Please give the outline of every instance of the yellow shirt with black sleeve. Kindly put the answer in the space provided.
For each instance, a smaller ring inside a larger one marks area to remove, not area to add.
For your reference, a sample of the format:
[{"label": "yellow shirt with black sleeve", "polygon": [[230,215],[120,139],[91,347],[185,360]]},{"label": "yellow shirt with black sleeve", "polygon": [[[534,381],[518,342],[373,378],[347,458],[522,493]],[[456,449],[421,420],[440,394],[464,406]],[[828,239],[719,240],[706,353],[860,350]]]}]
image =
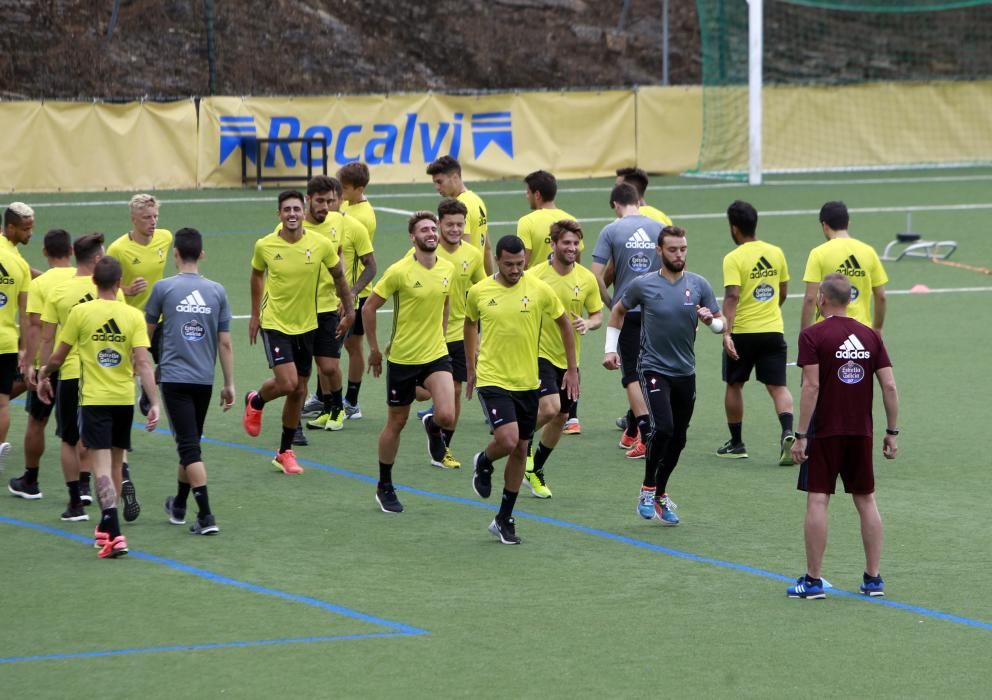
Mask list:
[{"label": "yellow shirt with black sleeve", "polygon": [[80,378],[80,406],[99,406],[134,405],[134,386],[132,352],[135,347],[150,347],[144,315],[123,301],[95,299],[90,302],[76,305],[69,313],[60,335],[61,341],[73,347],[78,353],[81,365]]},{"label": "yellow shirt with black sleeve", "polygon": [[354,217],[364,225],[369,234],[370,240],[374,242],[377,226],[376,216],[373,208],[369,201],[365,200],[356,204],[351,204],[347,201],[343,201],[340,209],[340,213]]},{"label": "yellow shirt with black sleeve", "polygon": [[[560,209],[554,208],[543,208],[532,211],[518,220],[517,231],[516,235],[522,239],[525,248],[531,251],[528,268],[532,268],[537,265],[548,260],[551,250],[550,228],[553,223],[562,220],[577,220],[574,216]],[[584,250],[584,241],[580,239],[579,246],[580,252]]]},{"label": "yellow shirt with black sleeve", "polygon": [[338,253],[328,237],[305,228],[299,240],[292,242],[285,240],[277,231],[256,241],[251,264],[254,270],[265,273],[265,286],[261,304],[260,327],[267,330],[275,330],[287,335],[301,335],[317,328],[317,291],[322,269],[337,265],[339,258]]},{"label": "yellow shirt with black sleeve", "polygon": [[469,289],[485,277],[483,253],[477,248],[463,241],[456,249],[454,253],[449,253],[441,244],[436,248],[439,258],[446,260],[452,264],[454,271],[449,299],[449,315],[445,340],[450,343],[464,340],[464,325],[466,298]]},{"label": "yellow shirt with black sleeve", "polygon": [[141,293],[126,298],[129,305],[138,309],[143,310],[155,283],[163,278],[166,263],[173,236],[168,229],[155,229],[149,245],[144,245],[134,240],[130,233],[123,234],[108,247],[107,254],[117,259],[122,267],[122,286],[129,286],[136,278],[141,277],[146,280],[147,286]]},{"label": "yellow shirt with black sleeve", "polygon": [[[849,316],[868,326],[872,326],[871,302],[873,288],[887,284],[888,278],[876,252],[870,245],[849,237],[836,237],[818,246],[810,252],[803,278],[805,283],[820,283],[827,274],[838,272],[847,276],[852,286],[851,299],[847,312]],[[814,321],[823,320],[818,309]]]},{"label": "yellow shirt with black sleeve", "polygon": [[[28,294],[26,310],[27,314],[38,314],[40,318],[44,310],[46,302],[52,291],[63,283],[76,276],[76,268],[71,266],[51,268],[32,280],[28,288]],[[34,366],[39,367],[37,355],[34,359]]]},{"label": "yellow shirt with black sleeve", "polygon": [[641,205],[639,209],[640,214],[645,216],[665,226],[671,226],[673,223],[670,217],[661,210],[649,205]]},{"label": "yellow shirt with black sleeve", "polygon": [[31,271],[27,262],[5,236],[0,236],[5,243],[0,246],[0,354],[17,353],[19,348],[19,295],[27,293],[31,282]]},{"label": "yellow shirt with black sleeve", "polygon": [[[343,231],[342,244],[343,256],[346,279],[350,288],[354,287],[365,268],[361,258],[374,252],[372,240],[368,230],[364,224],[354,216],[337,213],[342,219]],[[368,297],[372,289],[371,280],[357,296],[356,303],[359,299]]]},{"label": "yellow shirt with black sleeve", "polygon": [[741,289],[732,330],[733,334],[763,333],[767,332],[784,333],[784,325],[781,311],[780,284],[790,280],[787,262],[781,247],[758,240],[744,242],[724,256],[723,263],[724,287],[737,286]]},{"label": "yellow shirt with black sleeve", "polygon": [[[584,311],[591,314],[601,310],[604,306],[600,294],[597,279],[591,271],[579,264],[575,264],[572,269],[565,275],[560,274],[548,261],[532,268],[528,273],[547,283],[558,297],[570,319],[581,317]],[[546,359],[556,366],[563,369],[567,369],[567,356],[561,335],[558,331],[554,317],[546,317],[544,321],[545,328],[540,337],[538,356]],[[579,363],[580,336],[578,331],[574,331],[576,362]]]},{"label": "yellow shirt with black sleeve", "polygon": [[389,267],[374,287],[373,292],[383,299],[391,299],[393,303],[393,324],[389,346],[386,353],[389,361],[395,364],[410,365],[426,364],[447,355],[444,328],[444,301],[449,297],[454,271],[452,264],[439,257],[433,267],[428,269],[417,260],[413,254],[408,254]]},{"label": "yellow shirt with black sleeve", "polygon": [[[41,313],[42,322],[60,325],[54,341],[53,351],[61,340],[61,328],[65,323],[72,308],[80,304],[92,301],[97,298],[97,288],[90,275],[81,275],[77,274],[53,288],[46,298],[44,308]],[[75,347],[67,355],[59,371],[59,376],[64,379],[78,379],[80,375],[79,362]],[[118,289],[116,300],[127,303],[122,291]]]},{"label": "yellow shirt with black sleeve", "polygon": [[507,288],[493,277],[489,277],[470,288],[466,304],[466,318],[474,322],[481,321],[481,345],[477,359],[476,387],[493,386],[509,391],[525,391],[538,389],[539,383],[537,360],[539,343],[542,333],[559,333],[558,327],[546,328],[548,318],[556,319],[564,313],[564,307],[551,287],[527,271],[515,285]]},{"label": "yellow shirt with black sleeve", "polygon": [[466,206],[468,213],[466,217],[465,236],[466,240],[479,250],[482,251],[488,235],[488,218],[484,202],[478,195],[470,190],[466,190],[457,196],[457,200]]}]

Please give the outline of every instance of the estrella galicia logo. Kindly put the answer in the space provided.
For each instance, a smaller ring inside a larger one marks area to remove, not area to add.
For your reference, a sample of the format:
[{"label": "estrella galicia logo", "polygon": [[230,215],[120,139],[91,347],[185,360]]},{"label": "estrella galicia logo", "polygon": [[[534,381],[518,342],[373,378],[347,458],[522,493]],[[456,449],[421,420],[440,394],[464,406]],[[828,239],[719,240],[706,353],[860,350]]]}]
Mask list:
[{"label": "estrella galicia logo", "polygon": [[759,302],[765,302],[771,300],[774,296],[774,290],[772,286],[763,282],[754,289],[753,294],[754,299]]},{"label": "estrella galicia logo", "polygon": [[203,325],[194,319],[183,324],[182,329],[182,335],[187,341],[194,342],[200,342],[205,336],[206,331]]},{"label": "estrella galicia logo", "polygon": [[8,302],[8,298],[6,294],[2,292],[0,292],[0,308],[2,308],[6,306]]},{"label": "estrella galicia logo", "polygon": [[865,375],[865,370],[861,365],[849,360],[838,368],[837,375],[841,382],[849,385],[858,383],[864,379]]},{"label": "estrella galicia logo", "polygon": [[100,366],[110,368],[120,365],[122,359],[122,355],[112,348],[108,348],[101,349],[97,354],[97,361]]},{"label": "estrella galicia logo", "polygon": [[629,258],[628,263],[629,268],[633,271],[639,273],[647,272],[650,268],[651,262],[650,258],[644,253],[636,253]]},{"label": "estrella galicia logo", "polygon": [[[370,165],[393,164],[430,163],[446,153],[458,159],[462,154],[466,114],[459,112],[452,113],[450,120],[432,121],[421,120],[419,114],[412,112],[404,114],[402,123],[344,124],[335,133],[329,125],[317,124],[304,127],[299,118],[291,115],[272,116],[265,138],[307,138],[322,139],[327,145],[329,158],[339,165],[362,160]],[[512,111],[499,111],[468,114],[473,158],[478,159],[492,146],[514,159]],[[237,148],[245,148],[248,159],[255,162],[255,141],[260,135],[254,116],[220,115],[219,119],[220,131],[219,164],[223,164]],[[268,168],[279,166],[291,168],[301,165],[323,166],[322,148],[314,148],[309,153],[306,144],[268,143],[264,150],[264,166]]]}]

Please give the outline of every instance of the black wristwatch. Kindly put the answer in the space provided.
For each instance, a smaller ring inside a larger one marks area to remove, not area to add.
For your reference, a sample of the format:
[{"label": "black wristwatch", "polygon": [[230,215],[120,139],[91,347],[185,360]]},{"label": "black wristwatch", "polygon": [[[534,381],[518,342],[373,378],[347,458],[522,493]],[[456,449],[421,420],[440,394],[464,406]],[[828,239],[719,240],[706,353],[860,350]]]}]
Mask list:
[{"label": "black wristwatch", "polygon": [[898,429],[890,429],[886,428],[886,434],[892,436],[898,436],[900,432]]},{"label": "black wristwatch", "polygon": [[807,434],[805,433],[796,432],[794,435],[797,440],[800,439],[807,439]]}]

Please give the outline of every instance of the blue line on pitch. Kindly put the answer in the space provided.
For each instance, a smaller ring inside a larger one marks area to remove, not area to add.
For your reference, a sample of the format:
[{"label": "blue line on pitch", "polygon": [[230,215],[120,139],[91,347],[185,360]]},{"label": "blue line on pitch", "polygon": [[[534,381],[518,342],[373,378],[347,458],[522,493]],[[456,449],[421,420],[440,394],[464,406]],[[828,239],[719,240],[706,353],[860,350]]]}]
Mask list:
[{"label": "blue line on pitch", "polygon": [[251,640],[227,642],[118,649],[83,652],[49,654],[17,657],[0,657],[0,664],[35,661],[76,659],[137,654],[183,651],[211,650],[216,649],[315,643],[333,641],[345,641],[367,639],[412,636],[404,632],[373,633],[262,640]]},{"label": "blue line on pitch", "polygon": [[[248,591],[314,607],[342,616],[387,628],[406,635],[418,635],[429,634],[426,630],[370,615],[314,598],[290,593],[238,580],[213,572],[188,565],[178,561],[131,549],[127,556],[163,565],[207,580],[211,582],[230,586]],[[92,539],[81,535],[56,528],[0,515],[0,522],[36,530],[47,534],[51,534],[88,545],[92,545]]]}]

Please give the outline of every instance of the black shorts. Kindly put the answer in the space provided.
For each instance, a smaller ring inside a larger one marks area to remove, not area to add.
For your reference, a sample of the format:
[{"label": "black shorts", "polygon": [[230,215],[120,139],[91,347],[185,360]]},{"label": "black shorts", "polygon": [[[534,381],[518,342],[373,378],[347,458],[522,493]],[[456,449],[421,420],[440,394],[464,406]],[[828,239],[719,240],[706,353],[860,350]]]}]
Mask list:
[{"label": "black shorts", "polygon": [[176,443],[180,465],[185,466],[202,461],[200,442],[206,417],[212,394],[212,385],[199,384],[163,382],[161,386],[161,394]]},{"label": "black shorts", "polygon": [[622,386],[626,388],[629,384],[639,382],[638,365],[638,359],[640,354],[641,316],[641,311],[632,311],[625,314],[623,326],[620,332],[618,343],[618,351],[621,362],[621,376]]},{"label": "black shorts", "polygon": [[[53,399],[52,403],[46,404],[40,399],[35,391],[28,391],[25,401],[25,411],[34,419],[40,421],[47,421],[54,409],[56,401]],[[57,372],[50,375],[51,384],[53,392],[53,397],[57,397],[58,387],[58,374]]]},{"label": "black shorts", "polygon": [[822,438],[811,435],[808,439],[807,450],[807,461],[801,464],[797,487],[799,490],[815,493],[834,494],[837,476],[841,477],[846,493],[861,495],[873,493],[875,489],[873,469],[872,448],[873,439],[869,436],[834,436]]},{"label": "black shorts", "polygon": [[79,440],[79,378],[72,379],[60,379],[55,395],[56,435],[61,438],[62,442],[71,446],[75,446]]},{"label": "black shorts", "polygon": [[299,376],[310,377],[313,361],[313,347],[315,331],[311,331],[297,335],[288,335],[275,330],[262,329],[263,342],[270,369],[276,365],[294,362]]},{"label": "black shorts", "polygon": [[739,356],[738,360],[730,359],[724,350],[723,357],[723,381],[732,384],[742,384],[748,381],[753,367],[759,382],[773,386],[783,386],[787,384],[786,368],[787,356],[787,346],[782,333],[748,333],[736,334],[732,333],[731,337]]},{"label": "black shorts", "polygon": [[539,356],[538,361],[539,378],[540,384],[538,390],[539,399],[558,392],[560,400],[560,413],[567,414],[575,402],[568,398],[567,393],[563,387],[563,380],[566,370],[558,367],[545,358]]},{"label": "black shorts", "polygon": [[539,399],[538,390],[520,391],[513,391],[493,386],[477,387],[477,393],[488,423],[493,431],[510,423],[516,422],[518,426],[518,440],[529,440],[533,435],[536,428]]},{"label": "black shorts", "polygon": [[118,405],[100,406],[84,405],[79,408],[79,433],[84,446],[90,449],[109,449],[114,448],[130,450],[130,435],[133,419],[134,405]]},{"label": "black shorts", "polygon": [[318,326],[315,332],[313,344],[313,356],[318,357],[340,358],[342,341],[336,334],[340,318],[339,314],[335,311],[318,313]]},{"label": "black shorts", "polygon": [[11,395],[14,383],[19,376],[18,353],[8,353],[0,354],[0,394]]},{"label": "black shorts", "polygon": [[347,333],[347,337],[354,336],[362,336],[365,334],[362,314],[362,310],[368,297],[360,297],[357,302],[355,320]]},{"label": "black shorts", "polygon": [[451,359],[446,355],[427,363],[411,365],[398,364],[387,361],[387,406],[409,406],[415,399],[417,386],[424,386],[424,381],[432,374],[436,372],[452,372]]},{"label": "black shorts", "polygon": [[451,366],[454,382],[467,382],[467,364],[464,343],[463,339],[462,341],[455,341],[447,343],[448,355],[451,361]]}]

